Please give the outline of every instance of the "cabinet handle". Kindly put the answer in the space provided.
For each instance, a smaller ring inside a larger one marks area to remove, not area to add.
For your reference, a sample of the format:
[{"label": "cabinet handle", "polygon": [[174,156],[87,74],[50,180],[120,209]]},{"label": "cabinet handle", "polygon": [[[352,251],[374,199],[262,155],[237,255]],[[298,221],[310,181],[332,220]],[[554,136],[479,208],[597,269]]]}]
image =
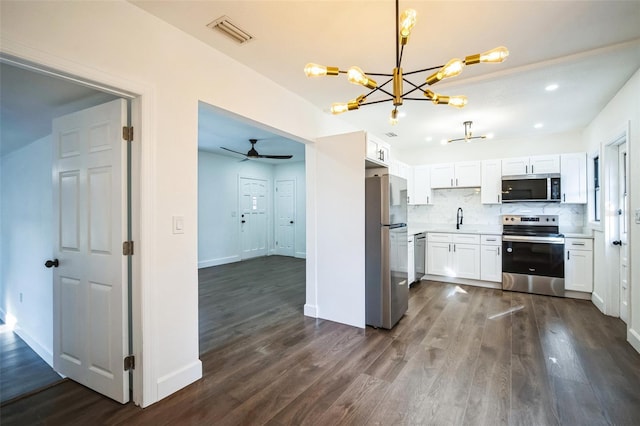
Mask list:
[{"label": "cabinet handle", "polygon": [[583,246],[586,244],[583,242],[572,242],[571,244],[575,246]]},{"label": "cabinet handle", "polygon": [[567,251],[567,260],[570,260],[570,251]]},{"label": "cabinet handle", "polygon": [[453,251],[456,252],[456,244],[453,244]]},{"label": "cabinet handle", "polygon": [[456,186],[458,186],[458,178],[454,179],[456,180]]},{"label": "cabinet handle", "polygon": [[563,196],[563,202],[566,202],[566,193],[564,193]]},{"label": "cabinet handle", "polygon": [[497,247],[497,256],[500,256],[500,247]]},{"label": "cabinet handle", "polygon": [[494,239],[491,239],[487,238],[486,241],[496,241],[495,237]]},{"label": "cabinet handle", "polygon": [[448,247],[449,245],[449,252],[451,252],[451,244],[449,243]]},{"label": "cabinet handle", "polygon": [[427,204],[429,204],[430,198],[431,197],[427,196]]},{"label": "cabinet handle", "polygon": [[453,187],[454,186],[453,183],[453,178],[451,178],[451,186]]},{"label": "cabinet handle", "polygon": [[534,174],[534,167],[532,164],[531,169],[532,169],[531,173]]},{"label": "cabinet handle", "polygon": [[500,195],[497,195],[497,202],[500,203]]},{"label": "cabinet handle", "polygon": [[526,165],[525,168],[525,174],[528,174],[528,165]]},{"label": "cabinet handle", "polygon": [[407,204],[410,204],[410,196],[407,196]]}]

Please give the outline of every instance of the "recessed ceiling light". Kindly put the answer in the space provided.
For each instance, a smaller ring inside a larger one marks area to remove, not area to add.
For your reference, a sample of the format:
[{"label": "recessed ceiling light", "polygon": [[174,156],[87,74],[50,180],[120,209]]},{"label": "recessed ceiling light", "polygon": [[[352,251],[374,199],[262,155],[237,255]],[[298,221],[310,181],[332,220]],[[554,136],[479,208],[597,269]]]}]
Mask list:
[{"label": "recessed ceiling light", "polygon": [[441,145],[447,145],[447,139],[442,139],[440,142]]},{"label": "recessed ceiling light", "polygon": [[424,139],[428,142],[432,141],[433,138],[429,136]]},{"label": "recessed ceiling light", "polygon": [[544,126],[543,123],[536,123],[534,126],[534,128],[539,129],[543,127]]},{"label": "recessed ceiling light", "polygon": [[559,88],[558,84],[551,84],[545,87],[546,92],[547,91],[554,91]]}]

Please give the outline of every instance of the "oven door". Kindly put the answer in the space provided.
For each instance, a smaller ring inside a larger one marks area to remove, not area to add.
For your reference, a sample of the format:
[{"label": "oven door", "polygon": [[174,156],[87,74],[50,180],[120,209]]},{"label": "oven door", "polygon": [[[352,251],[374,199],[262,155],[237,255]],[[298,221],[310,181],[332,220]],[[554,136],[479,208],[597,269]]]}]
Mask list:
[{"label": "oven door", "polygon": [[564,278],[564,237],[503,236],[503,272],[530,275]]}]

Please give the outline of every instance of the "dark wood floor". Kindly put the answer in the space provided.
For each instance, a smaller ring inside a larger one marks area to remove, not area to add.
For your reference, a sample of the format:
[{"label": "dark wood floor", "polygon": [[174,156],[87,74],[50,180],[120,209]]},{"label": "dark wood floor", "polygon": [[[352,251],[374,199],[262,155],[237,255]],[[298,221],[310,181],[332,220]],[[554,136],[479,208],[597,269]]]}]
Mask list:
[{"label": "dark wood floor", "polygon": [[4,404],[16,397],[28,394],[61,381],[61,377],[18,336],[12,331],[5,328],[0,320],[0,404]]},{"label": "dark wood floor", "polygon": [[[640,425],[640,357],[625,340],[625,326],[620,320],[603,316],[590,302],[531,295],[425,281],[412,288],[408,313],[393,330],[359,329],[302,316],[304,294],[304,261],[273,257],[201,271],[201,337],[204,378],[144,410],[130,404],[122,406],[69,381],[2,408],[1,424],[160,424],[227,425],[250,424],[288,425],[292,424],[469,425],[601,425]],[[221,281],[222,295],[215,287]]]}]

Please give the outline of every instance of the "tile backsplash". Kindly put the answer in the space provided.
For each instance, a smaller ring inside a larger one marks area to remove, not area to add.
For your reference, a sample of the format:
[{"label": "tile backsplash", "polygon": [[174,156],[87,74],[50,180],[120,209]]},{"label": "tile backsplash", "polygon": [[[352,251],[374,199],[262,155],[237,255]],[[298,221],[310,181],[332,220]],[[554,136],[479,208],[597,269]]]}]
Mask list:
[{"label": "tile backsplash", "polygon": [[432,191],[433,205],[408,206],[408,223],[450,224],[456,224],[456,214],[458,207],[462,207],[464,214],[464,223],[468,225],[501,225],[501,216],[505,214],[543,214],[558,215],[561,229],[567,231],[580,229],[585,226],[585,205],[550,203],[508,203],[497,205],[481,204],[479,188],[455,188],[453,189],[437,189]]}]

